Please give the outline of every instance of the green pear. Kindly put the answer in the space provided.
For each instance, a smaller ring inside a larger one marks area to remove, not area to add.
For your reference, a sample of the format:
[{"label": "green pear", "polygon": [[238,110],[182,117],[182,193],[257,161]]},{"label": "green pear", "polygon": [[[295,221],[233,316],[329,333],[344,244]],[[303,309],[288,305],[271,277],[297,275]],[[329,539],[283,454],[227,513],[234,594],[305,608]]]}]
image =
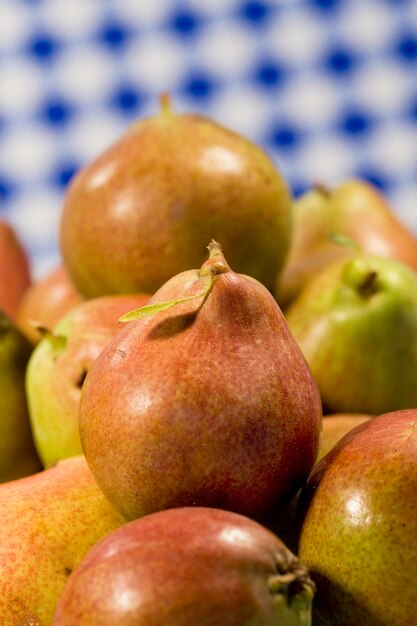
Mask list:
[{"label": "green pear", "polygon": [[0,537],[0,623],[5,626],[20,626],[24,625],[47,626],[51,623],[56,604],[70,574],[87,552],[101,537],[123,524],[123,520],[108,502],[95,483],[83,456],[79,456],[60,462],[54,467],[25,478],[0,485],[0,508],[1,514]]},{"label": "green pear", "polygon": [[16,323],[21,331],[33,345],[37,345],[43,336],[42,329],[52,329],[66,313],[83,300],[81,296],[76,290],[64,266],[59,265],[43,278],[35,281],[27,288],[20,301],[16,315]]},{"label": "green pear", "polygon": [[0,310],[0,482],[5,482],[31,474],[42,468],[35,448],[28,413],[27,402],[25,392],[25,375],[27,363],[33,348],[8,317]]},{"label": "green pear", "polygon": [[35,348],[29,360],[26,375],[26,391],[34,439],[40,457],[45,467],[52,465],[61,459],[82,453],[78,424],[78,409],[82,386],[86,375],[91,365],[105,346],[122,327],[118,322],[119,317],[127,311],[147,303],[149,296],[145,294],[103,296],[84,301],[73,307],[54,328],[52,332],[48,332]]},{"label": "green pear", "polygon": [[287,184],[273,162],[262,149],[251,141],[221,126],[209,118],[190,113],[178,114],[171,109],[167,96],[163,96],[161,110],[158,114],[138,121],[113,145],[97,159],[78,172],[72,180],[65,197],[60,226],[61,247],[65,263],[78,290],[88,298],[111,293],[140,292],[153,293],[174,275],[193,267],[200,267],[204,260],[207,242],[214,238],[221,242],[230,262],[237,271],[253,276],[272,290],[278,273],[282,267],[290,243],[292,210],[291,199]]},{"label": "green pear", "polygon": [[326,413],[347,413],[354,412],[375,415],[389,411],[417,406],[417,273],[406,265],[396,260],[358,253],[354,258],[335,261],[325,268],[310,281],[286,313],[286,319],[309,365],[320,390]]},{"label": "green pear", "polygon": [[131,321],[104,349],[91,367],[82,390],[79,415],[81,441],[86,458],[100,487],[128,520],[156,511],[176,506],[200,505],[227,509],[260,519],[292,497],[305,481],[316,459],[322,426],[321,402],[317,386],[277,304],[270,292],[254,278],[231,271],[218,243],[211,242],[209,258],[199,270],[189,270],[171,278],[152,298],[148,306],[123,318]]},{"label": "green pear", "polygon": [[311,626],[311,607],[315,588],[306,569],[277,536],[251,519],[225,510],[199,507],[185,507],[158,512],[122,526],[106,536],[91,549],[69,578],[54,615],[53,626],[151,626]]},{"label": "green pear", "polygon": [[29,261],[27,253],[13,226],[4,220],[0,220],[0,310],[4,311],[11,319],[15,319],[18,307],[22,297],[31,282]]},{"label": "green pear", "polygon": [[286,309],[307,282],[326,265],[339,258],[350,256],[355,253],[352,247],[341,245],[331,237],[331,233],[352,239],[362,251],[379,256],[397,258],[417,271],[417,238],[398,219],[379,190],[369,183],[359,179],[353,179],[343,182],[331,190],[319,185],[299,198],[294,205],[293,218],[294,222],[291,246],[284,269],[278,278],[275,294],[280,306]]},{"label": "green pear", "polygon": [[302,524],[298,553],[300,561],[308,568],[317,588],[315,608],[320,626],[411,626],[417,624],[416,608],[417,550],[417,409],[409,409],[376,416],[353,429],[315,466],[299,497],[299,513]]}]

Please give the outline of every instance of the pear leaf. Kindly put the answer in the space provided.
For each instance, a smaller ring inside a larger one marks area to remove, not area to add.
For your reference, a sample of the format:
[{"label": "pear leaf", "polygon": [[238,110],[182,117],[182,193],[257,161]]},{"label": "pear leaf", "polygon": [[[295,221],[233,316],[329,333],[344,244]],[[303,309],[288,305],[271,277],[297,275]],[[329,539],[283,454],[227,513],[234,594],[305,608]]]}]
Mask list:
[{"label": "pear leaf", "polygon": [[349,247],[359,251],[361,250],[359,243],[350,237],[341,233],[336,232],[332,231],[328,231],[327,235],[333,242],[337,244],[345,247]]},{"label": "pear leaf", "polygon": [[205,298],[211,290],[213,283],[213,276],[209,274],[210,279],[208,287],[203,292],[186,297],[158,303],[146,305],[122,315],[118,321],[121,322],[126,322],[147,317],[168,309],[180,303],[200,298]]}]

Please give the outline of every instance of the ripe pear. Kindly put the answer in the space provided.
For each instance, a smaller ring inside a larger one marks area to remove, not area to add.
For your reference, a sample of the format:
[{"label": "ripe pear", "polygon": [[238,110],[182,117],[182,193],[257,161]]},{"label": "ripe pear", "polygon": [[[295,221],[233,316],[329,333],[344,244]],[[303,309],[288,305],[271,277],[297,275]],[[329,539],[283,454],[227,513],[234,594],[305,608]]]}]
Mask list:
[{"label": "ripe pear", "polygon": [[300,496],[300,516],[303,521],[299,549],[299,559],[308,567],[317,587],[315,604],[320,624],[324,626],[403,626],[416,624],[417,535],[417,408],[377,416],[351,430],[314,468]]},{"label": "ripe pear", "polygon": [[[90,369],[82,391],[79,414],[81,443],[89,465],[98,483],[112,503],[130,520],[165,508],[194,505],[228,509],[260,519],[276,506],[291,498],[303,484],[317,456],[322,422],[321,402],[317,386],[274,298],[264,286],[253,278],[233,272],[227,263],[219,245],[212,241],[209,258],[199,270],[189,270],[173,277],[153,296],[148,307],[123,318],[131,321],[106,347]],[[141,320],[132,318],[154,312]]]},{"label": "ripe pear", "polygon": [[123,524],[123,519],[110,505],[95,483],[83,456],[79,456],[60,462],[54,467],[25,478],[0,485],[0,506],[1,514],[0,537],[0,623],[5,626],[39,625],[46,626],[51,623],[56,604],[70,574],[91,547],[103,536]]},{"label": "ripe pear", "polygon": [[317,462],[324,456],[352,429],[370,419],[373,416],[357,413],[341,413],[339,414],[333,414],[325,415],[323,419],[323,429]]},{"label": "ripe pear", "polygon": [[204,259],[207,242],[213,237],[222,242],[226,254],[237,271],[251,275],[271,289],[282,266],[290,243],[292,210],[290,193],[283,177],[267,154],[253,142],[221,126],[211,119],[192,113],[177,114],[172,109],[166,94],[161,99],[161,110],[155,115],[138,121],[113,145],[97,159],[79,171],[72,180],[65,197],[60,226],[61,249],[68,270],[78,290],[88,298],[111,293],[138,292],[153,293],[175,274],[193,267],[200,267]]},{"label": "ripe pear", "polygon": [[358,253],[353,258],[335,261],[314,277],[286,312],[286,319],[309,365],[320,390],[326,413],[346,413],[355,412],[375,415],[385,412],[417,406],[417,273],[406,265],[396,260]]},{"label": "ripe pear", "polygon": [[75,626],[93,624],[104,626],[146,626],[307,626],[311,625],[311,606],[315,588],[306,570],[278,537],[253,520],[238,514],[211,508],[189,507],[158,512],[127,524],[109,534],[92,548],[70,577],[57,606],[52,626]]},{"label": "ripe pear", "polygon": [[5,482],[31,474],[41,469],[41,464],[35,449],[28,412],[25,390],[25,373],[28,360],[32,349],[30,345],[14,324],[4,313],[0,310],[0,482]]},{"label": "ripe pear", "polygon": [[19,303],[24,293],[31,283],[31,278],[28,255],[13,226],[4,220],[0,220],[0,310],[4,311],[10,319],[15,319]]},{"label": "ripe pear", "polygon": [[123,313],[148,302],[149,296],[145,294],[103,296],[81,302],[70,310],[55,327],[52,332],[48,332],[36,347],[29,360],[26,375],[26,390],[31,423],[37,450],[45,467],[51,466],[59,460],[82,453],[78,424],[78,409],[82,386],[86,375],[91,365],[105,346],[122,327],[117,321]]},{"label": "ripe pear", "polygon": [[[345,434],[360,424],[372,417],[367,415],[359,414],[333,414],[323,416],[323,428],[317,462],[330,451]],[[270,529],[282,539],[289,549],[296,553],[298,549],[300,526],[297,518],[297,514],[299,493],[297,493],[290,502],[276,511],[274,516],[264,522],[266,526]]]},{"label": "ripe pear", "polygon": [[18,326],[32,344],[37,345],[43,336],[42,329],[52,329],[68,311],[83,300],[82,296],[78,293],[69,277],[65,266],[59,265],[43,278],[36,281],[25,291],[17,309],[16,322]]},{"label": "ripe pear", "polygon": [[337,241],[331,237],[331,233],[349,238],[364,252],[384,257],[395,258],[407,264],[417,271],[417,239],[409,229],[401,223],[388,204],[385,197],[372,184],[360,179],[352,179],[344,182],[331,189],[319,185],[299,198],[294,205],[293,217],[294,221],[291,247],[283,272],[279,275],[276,290],[276,297],[282,308],[286,309],[312,277],[328,264],[339,258],[345,258],[354,254],[354,249]]}]

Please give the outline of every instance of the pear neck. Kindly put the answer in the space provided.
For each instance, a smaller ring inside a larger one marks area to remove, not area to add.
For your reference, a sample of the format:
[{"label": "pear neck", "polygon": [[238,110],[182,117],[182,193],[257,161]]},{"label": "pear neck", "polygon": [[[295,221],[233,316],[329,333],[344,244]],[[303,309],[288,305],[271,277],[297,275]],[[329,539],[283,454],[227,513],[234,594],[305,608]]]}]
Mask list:
[{"label": "pear neck", "polygon": [[313,187],[314,191],[315,191],[321,195],[326,198],[330,198],[332,194],[332,189],[324,183],[320,181],[318,181],[314,183]]},{"label": "pear neck", "polygon": [[159,101],[160,109],[161,114],[165,116],[171,116],[173,113],[171,95],[167,92],[162,92],[159,97]]},{"label": "pear neck", "polygon": [[213,277],[231,271],[222,251],[220,244],[212,240],[208,246],[209,254],[209,259],[205,262],[201,268],[200,273],[201,276],[205,276],[211,274]]}]

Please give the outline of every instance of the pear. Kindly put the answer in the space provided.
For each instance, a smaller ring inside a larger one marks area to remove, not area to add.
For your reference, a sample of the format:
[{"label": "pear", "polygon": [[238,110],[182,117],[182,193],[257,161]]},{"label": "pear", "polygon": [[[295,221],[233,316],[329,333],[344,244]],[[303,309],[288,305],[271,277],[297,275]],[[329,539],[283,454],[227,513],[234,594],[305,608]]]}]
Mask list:
[{"label": "pear", "polygon": [[177,114],[171,108],[168,97],[165,93],[161,98],[161,111],[155,115],[137,121],[121,138],[94,161],[79,171],[72,180],[65,197],[60,226],[61,248],[65,263],[77,289],[87,298],[112,293],[138,292],[153,293],[175,274],[203,264],[207,242],[212,238],[218,238],[236,270],[253,276],[272,290],[290,244],[292,210],[290,192],[283,177],[267,154],[253,142],[219,125],[212,119],[191,113]]},{"label": "pear", "polygon": [[417,271],[417,240],[413,233],[399,221],[384,197],[373,185],[360,179],[350,179],[331,189],[319,185],[299,198],[294,205],[293,217],[294,221],[291,247],[283,272],[279,275],[275,295],[281,307],[286,309],[297,296],[308,281],[325,266],[339,258],[345,258],[354,254],[354,249],[346,245],[341,245],[337,238],[332,238],[331,234],[341,235],[354,241],[362,251],[379,256],[397,258]]},{"label": "pear", "polygon": [[95,483],[83,455],[60,462],[54,467],[25,478],[0,485],[0,508],[1,514],[0,537],[0,623],[5,626],[39,625],[46,626],[51,623],[56,604],[70,574],[86,553],[101,537],[123,524],[123,519],[110,505]]},{"label": "pear", "polygon": [[27,288],[20,301],[16,315],[16,322],[19,328],[32,344],[37,345],[43,336],[42,329],[52,329],[71,308],[82,301],[82,297],[76,290],[64,266],[59,265],[43,278],[35,281]]},{"label": "pear", "polygon": [[[297,516],[299,492],[284,507],[280,507],[271,518],[265,520],[264,524],[282,539],[289,549],[296,553],[298,549],[300,527]],[[371,418],[372,416],[361,414],[333,414],[323,416],[323,427],[317,462],[330,451],[345,434],[360,424]]]},{"label": "pear", "polygon": [[317,460],[318,461],[328,453],[338,442],[342,437],[355,427],[369,420],[373,416],[357,413],[340,413],[338,414],[333,414],[325,415],[323,419],[323,429],[319,452]]},{"label": "pear", "polygon": [[347,413],[354,412],[375,415],[385,412],[417,406],[417,273],[406,265],[396,260],[358,253],[352,258],[335,261],[314,277],[286,312],[286,319],[309,365],[320,390],[326,413]]},{"label": "pear", "polygon": [[30,357],[26,373],[26,391],[33,434],[37,450],[44,466],[51,466],[59,460],[82,453],[78,424],[78,409],[82,386],[86,375],[91,365],[105,346],[122,327],[118,322],[119,317],[131,308],[143,305],[150,299],[146,294],[104,296],[81,302],[70,310],[55,327],[52,332],[47,332]]},{"label": "pear", "polygon": [[299,509],[302,526],[299,548],[299,558],[308,569],[317,586],[315,605],[319,624],[326,626],[403,626],[416,624],[417,535],[417,409],[409,409],[376,416],[350,431],[314,468],[300,495]]},{"label": "pear", "polygon": [[81,443],[91,470],[104,493],[128,520],[166,508],[193,505],[229,509],[258,519],[293,496],[304,482],[316,459],[321,431],[322,411],[317,386],[274,298],[264,286],[253,278],[232,272],[218,244],[211,242],[209,258],[199,270],[189,270],[173,277],[156,293],[144,309],[122,317],[128,324],[106,347],[91,367],[82,390],[79,415]]},{"label": "pear", "polygon": [[27,403],[25,393],[25,373],[28,360],[32,349],[30,345],[14,324],[4,313],[0,311],[0,482],[5,482],[31,474],[41,469],[41,464],[35,449],[28,413]]},{"label": "pear", "polygon": [[306,569],[286,547],[279,538],[251,519],[231,512],[209,508],[191,507],[161,511],[129,523],[110,533],[90,550],[70,577],[57,606],[52,626],[75,626],[91,624],[110,626],[150,625],[157,626],[309,626],[311,622],[311,607],[315,588]]},{"label": "pear", "polygon": [[0,219],[0,310],[4,311],[10,319],[15,319],[20,300],[31,282],[31,278],[28,255],[14,227],[9,223]]}]

